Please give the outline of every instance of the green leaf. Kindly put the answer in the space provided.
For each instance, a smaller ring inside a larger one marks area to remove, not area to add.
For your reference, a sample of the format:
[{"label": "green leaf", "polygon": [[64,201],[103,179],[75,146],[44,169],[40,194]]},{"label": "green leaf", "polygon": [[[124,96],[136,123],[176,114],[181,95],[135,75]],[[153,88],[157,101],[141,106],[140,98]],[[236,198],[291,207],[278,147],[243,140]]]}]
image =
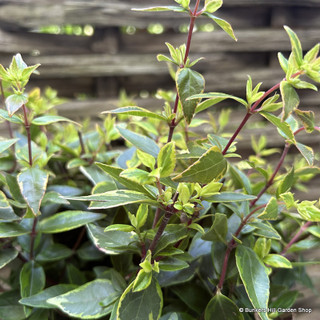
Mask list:
[{"label": "green leaf", "polygon": [[264,220],[277,220],[278,218],[278,205],[277,201],[273,196],[269,201],[267,205],[264,209],[263,212],[258,215],[258,218]]},{"label": "green leaf", "polygon": [[205,315],[204,319],[207,320],[213,320],[211,319],[220,320],[242,320],[244,319],[242,313],[239,312],[239,308],[238,307],[232,300],[225,296],[219,291],[218,291],[215,296],[211,299],[207,306],[205,310]]},{"label": "green leaf", "polygon": [[151,284],[152,278],[152,272],[146,272],[142,269],[141,269],[135,279],[134,282],[132,291],[134,292],[138,292],[147,289],[147,287]]},{"label": "green leaf", "polygon": [[249,178],[240,170],[236,167],[231,165],[229,167],[229,172],[234,183],[236,188],[238,188],[243,187],[248,194],[252,194],[252,190]]},{"label": "green leaf", "polygon": [[296,108],[295,113],[301,121],[306,131],[309,133],[313,132],[314,128],[315,118],[314,112],[312,111],[302,111]]},{"label": "green leaf", "polygon": [[110,255],[114,255],[126,252],[139,252],[136,244],[134,243],[138,241],[137,235],[133,232],[113,231],[109,231],[105,232],[103,227],[96,226],[92,224],[88,224],[87,227],[89,236],[96,247],[103,252]]},{"label": "green leaf", "polygon": [[286,81],[281,81],[280,86],[280,90],[283,103],[283,108],[282,121],[285,121],[292,112],[296,110],[300,102],[299,97],[296,91],[291,85],[291,84]]},{"label": "green leaf", "polygon": [[201,74],[188,68],[182,68],[177,72],[176,77],[176,85],[185,118],[188,124],[190,124],[192,119],[195,112],[196,107],[200,100],[186,100],[192,96],[203,92],[205,84],[205,80]]},{"label": "green leaf", "polygon": [[160,177],[162,178],[167,177],[172,173],[174,169],[176,164],[175,149],[175,143],[172,141],[162,147],[158,155],[157,162],[158,162],[158,166],[160,169]]},{"label": "green leaf", "polygon": [[58,243],[49,243],[47,244],[41,248],[41,252],[36,256],[36,261],[39,262],[50,262],[57,261],[68,258],[69,257],[73,255],[74,251],[62,244]]},{"label": "green leaf", "polygon": [[228,223],[226,214],[218,213],[219,212],[215,213],[215,219],[213,223],[208,232],[207,232],[201,237],[203,240],[210,241],[216,241],[224,243],[226,243],[226,237],[228,229]]},{"label": "green leaf", "polygon": [[128,115],[144,117],[157,119],[161,120],[165,120],[167,119],[163,116],[159,114],[155,113],[143,108],[136,106],[130,106],[126,107],[123,107],[111,110],[108,110],[101,113],[104,114],[124,114]]},{"label": "green leaf", "polygon": [[150,192],[146,190],[143,186],[126,178],[121,176],[121,174],[124,170],[123,169],[111,166],[101,163],[97,162],[96,165],[125,187],[131,190],[141,192],[145,194],[150,195]]},{"label": "green leaf", "polygon": [[17,257],[19,252],[15,249],[13,248],[3,249],[3,247],[0,253],[0,269],[2,268],[13,260]]},{"label": "green leaf", "polygon": [[30,233],[30,231],[21,226],[19,223],[0,223],[0,238],[14,237]]},{"label": "green leaf", "polygon": [[207,13],[212,13],[216,11],[221,7],[223,3],[222,0],[206,0],[205,3],[204,11],[209,12]]},{"label": "green leaf", "polygon": [[155,157],[157,157],[158,153],[159,153],[160,149],[154,140],[151,139],[146,136],[136,133],[120,127],[118,126],[117,128],[121,136],[137,148]]},{"label": "green leaf", "polygon": [[174,181],[179,182],[188,182],[209,183],[215,179],[220,179],[224,174],[227,168],[227,162],[218,147],[213,146],[206,152],[196,161],[192,165],[175,177],[173,179]]},{"label": "green leaf", "polygon": [[19,305],[20,293],[16,290],[12,291],[9,291],[5,292],[0,295],[0,319],[5,320],[25,320],[26,318],[25,314],[24,313],[24,309],[22,305]]},{"label": "green leaf", "polygon": [[320,226],[313,226],[311,227],[310,227],[306,230],[314,236],[320,238]]},{"label": "green leaf", "polygon": [[20,188],[21,193],[23,197],[35,216],[39,215],[40,205],[42,200],[45,193],[48,180],[48,174],[42,170],[35,168],[29,168],[24,171],[17,176],[17,180]]},{"label": "green leaf", "polygon": [[25,104],[28,102],[28,99],[26,95],[22,94],[13,94],[6,98],[5,102],[8,113],[8,114],[10,117],[17,111]]},{"label": "green leaf", "polygon": [[256,196],[239,193],[233,192],[222,192],[219,194],[215,194],[205,198],[206,201],[214,203],[225,202],[231,202],[248,201],[256,199]]},{"label": "green leaf", "polygon": [[130,232],[134,230],[134,227],[131,226],[126,224],[113,224],[105,228],[106,233],[108,231],[115,231]]},{"label": "green leaf", "polygon": [[22,298],[19,302],[24,305],[36,308],[49,308],[49,309],[53,308],[53,305],[48,303],[47,300],[54,297],[61,295],[74,289],[78,287],[77,286],[73,284],[59,284],[45,289],[42,291],[34,295],[24,298]]},{"label": "green leaf", "polygon": [[8,222],[21,219],[20,218],[20,217],[16,215],[9,203],[5,195],[1,190],[0,192],[0,222]]},{"label": "green leaf", "polygon": [[277,190],[277,194],[279,195],[288,191],[289,191],[292,186],[294,182],[294,167],[292,167],[289,172],[285,175],[285,177],[281,179],[281,181]]},{"label": "green leaf", "polygon": [[235,35],[231,25],[225,20],[222,19],[215,16],[210,13],[206,12],[205,12],[201,15],[204,15],[210,18],[222,29],[234,40],[237,41],[237,39]]},{"label": "green leaf", "polygon": [[160,11],[166,11],[183,12],[187,12],[187,10],[179,6],[159,6],[157,7],[139,8],[134,8],[131,10],[138,11],[147,11],[151,12]]},{"label": "green leaf", "polygon": [[135,168],[128,168],[121,172],[120,176],[139,184],[143,185],[148,184],[155,182],[155,178],[151,176],[150,176],[149,172],[145,171],[141,169]]},{"label": "green leaf", "polygon": [[54,215],[48,218],[43,219],[39,224],[39,231],[46,233],[58,233],[68,231],[79,227],[91,222],[99,220],[105,218],[105,214],[91,212],[85,211],[73,211],[65,211]]},{"label": "green leaf", "polygon": [[296,145],[296,147],[305,159],[310,166],[312,166],[314,162],[314,152],[312,148],[301,143],[297,142]]},{"label": "green leaf", "polygon": [[310,201],[304,200],[306,201],[303,201],[297,205],[297,208],[300,215],[303,219],[309,221],[320,222],[320,209],[315,206],[316,201]]},{"label": "green leaf", "polygon": [[247,224],[256,228],[253,233],[258,236],[274,239],[279,240],[281,240],[281,236],[279,234],[273,227],[269,222],[260,222],[256,221],[258,222],[252,222]]},{"label": "green leaf", "polygon": [[8,139],[2,140],[1,138],[0,143],[0,153],[1,153],[8,149],[9,148],[19,140],[20,139]]},{"label": "green leaf", "polygon": [[112,284],[110,280],[102,279],[97,279],[79,287],[78,288],[58,296],[48,299],[47,302],[52,305],[53,305],[71,317],[83,319],[95,319],[100,318],[112,312],[113,305],[105,307],[100,303],[107,298],[106,297],[110,296],[114,297],[117,293]]},{"label": "green leaf", "polygon": [[285,136],[291,142],[295,144],[296,143],[294,135],[289,124],[285,122],[283,122],[277,117],[270,113],[264,112],[260,112],[260,114],[277,127]]},{"label": "green leaf", "polygon": [[187,9],[189,8],[190,0],[175,0],[175,2],[179,3],[183,8]]},{"label": "green leaf", "polygon": [[104,193],[91,195],[87,196],[77,197],[66,197],[70,200],[83,201],[93,201],[90,205],[90,209],[104,209],[122,206],[133,203],[146,203],[156,205],[158,205],[158,202],[154,200],[142,193],[134,191],[128,190],[116,190],[110,191]]},{"label": "green leaf", "polygon": [[[270,285],[266,267],[263,264],[257,256],[255,252],[251,249],[240,244],[236,249],[236,262],[238,270],[246,291],[251,302],[254,308],[261,309],[267,309],[268,305]],[[259,312],[260,317],[264,320],[269,320],[267,313],[263,312]]]},{"label": "green leaf", "polygon": [[288,259],[281,255],[277,254],[268,254],[265,258],[264,256],[263,262],[268,265],[275,268],[292,268],[291,262]]},{"label": "green leaf", "polygon": [[121,297],[119,303],[117,311],[117,320],[135,320],[150,319],[157,320],[160,318],[163,305],[163,298],[161,290],[157,280],[153,279],[150,285],[145,290],[137,292],[133,292],[133,287],[134,283],[131,283],[124,292]]},{"label": "green leaf", "polygon": [[293,32],[293,30],[287,26],[284,26],[284,28],[289,36],[291,44],[293,54],[296,62],[298,66],[301,66],[303,59],[303,54],[301,45],[300,41],[295,32]]},{"label": "green leaf", "polygon": [[189,264],[186,262],[178,258],[173,257],[169,257],[162,260],[160,260],[159,265],[160,270],[165,271],[176,271],[184,269],[189,267]]},{"label": "green leaf", "polygon": [[9,116],[8,112],[6,110],[0,109],[0,118],[4,119],[12,123],[21,124],[23,124],[24,123],[22,119],[19,117],[15,115]]},{"label": "green leaf", "polygon": [[234,100],[247,107],[247,102],[244,100],[235,96],[228,94],[217,92],[212,92],[210,93],[198,94],[190,97],[189,99],[198,99],[200,98],[208,100],[203,101],[197,105],[195,112],[196,113],[198,113],[218,103],[227,99],[231,99]]},{"label": "green leaf", "polygon": [[64,122],[70,122],[76,125],[81,126],[80,124],[65,117],[52,115],[45,115],[47,116],[42,116],[35,118],[32,120],[32,124],[40,126],[42,126],[54,123],[63,121]]}]

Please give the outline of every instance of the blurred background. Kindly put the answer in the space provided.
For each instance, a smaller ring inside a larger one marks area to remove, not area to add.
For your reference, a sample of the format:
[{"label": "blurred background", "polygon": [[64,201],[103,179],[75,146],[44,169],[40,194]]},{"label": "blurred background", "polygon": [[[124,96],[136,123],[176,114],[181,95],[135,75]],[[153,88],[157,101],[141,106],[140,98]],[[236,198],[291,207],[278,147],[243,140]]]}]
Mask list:
[{"label": "blurred background", "polygon": [[[137,105],[151,109],[160,109],[163,101],[153,98],[158,88],[166,90],[174,89],[174,83],[168,72],[167,64],[157,62],[156,57],[158,53],[167,54],[166,41],[177,47],[186,41],[189,17],[171,12],[137,12],[130,9],[159,5],[174,5],[174,0],[54,0],[0,0],[0,63],[5,66],[9,65],[13,54],[21,53],[27,64],[41,63],[40,74],[32,77],[29,88],[36,86],[43,89],[49,86],[58,91],[58,95],[69,99],[59,107],[59,114],[78,120],[87,117],[98,120],[100,112],[115,108],[119,103],[124,104],[136,101]],[[227,20],[233,26],[238,42],[234,41],[207,18],[201,18],[197,20],[191,47],[191,59],[205,57],[195,68],[206,78],[206,92],[213,91],[225,92],[244,97],[247,76],[251,74],[254,84],[263,81],[262,89],[267,89],[280,81],[285,76],[277,61],[277,52],[281,51],[287,58],[290,50],[290,42],[282,25],[288,25],[298,34],[304,50],[308,50],[320,40],[320,0],[224,0],[224,7],[217,12],[217,16]],[[309,90],[300,90],[301,109],[314,109],[319,124],[319,94]],[[311,315],[298,314],[298,319],[319,319],[319,303],[307,300],[315,293],[310,291],[300,306],[316,308]],[[275,147],[283,147],[283,139],[272,127],[266,126],[263,131],[269,138],[269,145]],[[320,148],[319,135],[313,134],[306,135],[300,134],[299,141],[313,147],[317,152]],[[238,124],[245,112],[234,103],[228,102],[223,105],[234,108],[231,119],[231,124]],[[308,193],[303,195],[304,199],[317,199],[320,195],[319,180],[313,180]],[[250,136],[244,132],[238,145],[244,155],[250,151]],[[251,123],[252,132],[258,136],[261,134],[261,128]],[[314,268],[314,276],[319,280],[318,269]],[[4,126],[0,125],[0,135],[4,135]]]}]

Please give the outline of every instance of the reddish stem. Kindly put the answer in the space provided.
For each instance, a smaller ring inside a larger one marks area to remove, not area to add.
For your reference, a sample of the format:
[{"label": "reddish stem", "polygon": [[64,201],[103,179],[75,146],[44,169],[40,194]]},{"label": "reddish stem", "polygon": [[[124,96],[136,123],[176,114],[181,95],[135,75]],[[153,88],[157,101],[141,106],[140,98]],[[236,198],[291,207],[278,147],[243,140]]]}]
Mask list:
[{"label": "reddish stem", "polygon": [[36,216],[33,221],[32,232],[31,230],[30,239],[31,237],[30,242],[30,251],[29,255],[31,261],[32,260],[34,259],[34,245],[36,234],[37,236],[36,228],[38,220]]}]

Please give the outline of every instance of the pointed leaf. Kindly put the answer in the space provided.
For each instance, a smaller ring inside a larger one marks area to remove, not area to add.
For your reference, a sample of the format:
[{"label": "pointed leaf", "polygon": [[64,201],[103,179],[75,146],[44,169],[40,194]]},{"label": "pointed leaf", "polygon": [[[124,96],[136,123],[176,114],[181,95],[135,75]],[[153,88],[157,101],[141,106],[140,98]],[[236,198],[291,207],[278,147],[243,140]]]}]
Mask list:
[{"label": "pointed leaf", "polygon": [[102,279],[97,279],[64,294],[48,299],[47,302],[52,305],[53,305],[71,317],[79,318],[84,319],[95,319],[100,318],[112,312],[113,305],[106,307],[104,307],[101,302],[107,297],[110,296],[116,297],[117,293],[110,280]]},{"label": "pointed leaf", "polygon": [[91,222],[99,220],[105,218],[105,214],[91,212],[85,211],[66,211],[59,213],[52,216],[43,220],[39,224],[39,230],[44,233],[58,233],[63,232],[77,228]]},{"label": "pointed leaf", "polygon": [[184,115],[186,120],[189,125],[195,112],[196,107],[200,100],[191,99],[193,100],[186,100],[192,96],[203,92],[205,83],[203,76],[199,73],[188,68],[182,68],[177,72],[176,77],[176,85],[179,96],[182,106]]},{"label": "pointed leaf", "polygon": [[[242,245],[239,245],[236,250],[236,262],[239,273],[242,281],[244,285],[249,298],[254,308],[267,310],[268,306],[269,295],[270,285],[266,267],[265,267],[256,254],[253,250],[249,248]],[[263,312],[259,312],[260,317],[264,320],[269,320],[267,313]]]},{"label": "pointed leaf", "polygon": [[278,218],[278,205],[277,201],[273,196],[269,201],[267,205],[261,214],[258,215],[258,219],[259,218],[263,220],[277,220]]},{"label": "pointed leaf", "polygon": [[139,8],[134,8],[131,10],[138,11],[148,11],[152,12],[159,11],[166,11],[183,12],[187,12],[187,10],[179,6],[159,6],[157,7]]},{"label": "pointed leaf", "polygon": [[296,108],[295,113],[301,121],[302,122],[304,127],[305,127],[305,130],[309,133],[313,132],[314,128],[315,118],[314,112],[312,111],[302,111]]},{"label": "pointed leaf", "polygon": [[108,110],[101,113],[104,114],[123,114],[137,116],[151,118],[153,118],[161,120],[166,120],[166,118],[160,114],[155,113],[143,108],[136,106],[129,106],[127,107],[123,107],[111,110]]},{"label": "pointed leaf", "polygon": [[42,116],[35,118],[32,120],[32,124],[40,126],[42,126],[54,123],[63,121],[66,122],[70,122],[76,125],[81,126],[80,124],[65,117],[52,115],[45,115],[47,116]]},{"label": "pointed leaf", "polygon": [[312,166],[314,162],[314,152],[312,148],[301,143],[297,142],[296,145],[296,147],[305,159],[310,166]]},{"label": "pointed leaf", "polygon": [[175,151],[175,146],[174,142],[170,142],[166,144],[166,145],[162,147],[158,155],[158,160],[157,158],[158,164],[159,169],[160,167],[160,176],[161,178],[168,177],[173,171],[175,167],[176,162]]},{"label": "pointed leaf", "polygon": [[26,202],[32,211],[34,215],[39,215],[40,205],[42,200],[45,193],[48,180],[48,174],[45,172],[37,168],[29,168],[18,175],[17,178],[21,193]]},{"label": "pointed leaf", "polygon": [[9,203],[5,195],[1,190],[0,192],[0,221],[3,222],[7,222],[17,220],[21,219],[20,218],[20,217],[16,215]]},{"label": "pointed leaf", "polygon": [[280,90],[283,103],[283,110],[282,121],[285,121],[292,112],[295,111],[298,106],[300,101],[298,95],[296,91],[291,85],[291,84],[286,81],[282,81],[280,84]]},{"label": "pointed leaf", "polygon": [[5,101],[6,107],[9,115],[10,117],[17,111],[25,104],[28,102],[28,99],[26,95],[22,94],[11,94]]},{"label": "pointed leaf", "polygon": [[207,232],[201,237],[203,240],[210,241],[216,241],[224,243],[226,242],[226,237],[228,230],[228,222],[226,214],[218,213],[219,212],[215,213],[215,219],[213,223],[208,232]]},{"label": "pointed leaf", "polygon": [[204,11],[211,13],[215,12],[216,11],[221,7],[223,2],[221,1],[223,0],[206,0],[205,3]]},{"label": "pointed leaf", "polygon": [[12,123],[21,124],[23,124],[23,120],[19,117],[16,115],[9,116],[8,112],[6,110],[0,109],[0,118],[4,119]]},{"label": "pointed leaf", "polygon": [[299,66],[302,64],[303,58],[303,54],[301,45],[300,41],[295,32],[293,32],[293,30],[287,26],[284,26],[284,28],[289,36],[291,44],[292,50],[294,56],[298,66]]},{"label": "pointed leaf", "polygon": [[14,237],[30,233],[30,231],[21,226],[19,223],[0,223],[0,238]]},{"label": "pointed leaf", "polygon": [[277,268],[292,268],[292,265],[290,261],[286,258],[281,255],[277,254],[268,254],[263,260],[264,263],[272,267]]},{"label": "pointed leaf", "polygon": [[206,152],[195,162],[192,165],[175,177],[173,179],[174,181],[179,182],[188,182],[209,183],[213,180],[222,178],[227,168],[227,162],[218,147],[213,146]]},{"label": "pointed leaf", "polygon": [[150,285],[145,290],[137,292],[133,292],[133,287],[134,283],[132,282],[124,292],[121,297],[119,303],[117,311],[117,320],[135,320],[150,319],[157,320],[160,318],[163,305],[163,299],[162,292],[157,280],[153,279]]},{"label": "pointed leaf", "polygon": [[234,320],[232,319],[242,320],[244,319],[242,314],[239,312],[239,308],[238,307],[232,300],[222,294],[218,291],[215,296],[211,299],[207,306],[205,310],[205,320],[213,320],[211,319],[220,320]]},{"label": "pointed leaf", "polygon": [[117,127],[118,130],[121,136],[137,148],[155,157],[157,157],[158,153],[159,153],[160,149],[154,140],[151,139],[146,136],[139,134],[120,127]]},{"label": "pointed leaf", "polygon": [[19,140],[20,139],[7,139],[3,140],[0,140],[0,153],[1,153],[8,149],[9,148]]},{"label": "pointed leaf", "polygon": [[13,260],[17,257],[19,252],[15,249],[11,248],[7,249],[2,249],[0,253],[0,269],[2,268]]},{"label": "pointed leaf", "polygon": [[256,199],[256,196],[249,195],[240,193],[232,192],[221,192],[221,193],[209,196],[210,197],[205,197],[205,200],[209,202],[215,203],[224,202],[231,202],[248,201]]}]

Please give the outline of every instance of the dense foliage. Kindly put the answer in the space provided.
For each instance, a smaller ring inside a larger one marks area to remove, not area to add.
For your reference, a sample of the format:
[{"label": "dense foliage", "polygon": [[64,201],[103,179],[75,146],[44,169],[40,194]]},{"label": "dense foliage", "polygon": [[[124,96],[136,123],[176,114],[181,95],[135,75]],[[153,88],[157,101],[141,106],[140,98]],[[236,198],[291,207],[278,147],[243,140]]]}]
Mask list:
[{"label": "dense foliage", "polygon": [[[157,96],[164,101],[163,111],[158,113],[136,106],[122,106],[117,109],[104,112],[104,119],[91,130],[88,121],[79,124],[58,115],[53,107],[61,102],[54,90],[48,89],[42,94],[38,88],[30,90],[27,86],[30,77],[40,66],[27,66],[20,54],[14,56],[8,69],[0,65],[1,94],[5,108],[0,109],[0,117],[7,126],[10,137],[0,139],[0,247],[0,267],[9,266],[10,275],[3,279],[0,300],[0,318],[4,320],[40,320],[64,318],[126,320],[253,319],[260,316],[263,320],[281,318],[284,310],[294,305],[299,293],[294,286],[297,282],[313,287],[304,267],[320,261],[305,261],[300,253],[320,244],[320,202],[296,199],[293,193],[320,172],[320,168],[314,164],[315,154],[311,148],[299,142],[298,132],[320,131],[314,122],[314,112],[299,110],[298,89],[317,89],[313,82],[320,83],[319,43],[304,55],[297,34],[285,26],[293,50],[288,58],[278,53],[280,65],[284,72],[284,79],[265,92],[249,78],[246,85],[246,99],[219,92],[205,93],[205,81],[202,75],[194,70],[196,63],[188,58],[195,20],[201,15],[209,18],[235,40],[235,36],[230,23],[212,14],[222,6],[222,0],[206,0],[203,8],[199,8],[200,0],[191,8],[188,0],[176,0],[176,6],[142,9],[149,11],[173,11],[191,16],[187,43],[177,48],[166,42],[170,55],[158,55],[158,60],[168,62],[177,92],[158,91]],[[260,116],[269,121],[283,138],[284,146],[280,157],[278,149],[268,148],[266,136],[252,137],[253,154],[245,160],[237,152],[236,139],[249,118]],[[230,98],[244,107],[244,118],[233,134],[224,131],[231,112],[222,111],[215,121],[193,118],[198,113]],[[212,123],[212,133],[200,137],[192,129],[205,123]],[[295,148],[302,154],[288,161],[286,157],[290,148]],[[122,139],[129,148],[117,150],[113,143]],[[252,312],[240,312],[246,307]]]}]

